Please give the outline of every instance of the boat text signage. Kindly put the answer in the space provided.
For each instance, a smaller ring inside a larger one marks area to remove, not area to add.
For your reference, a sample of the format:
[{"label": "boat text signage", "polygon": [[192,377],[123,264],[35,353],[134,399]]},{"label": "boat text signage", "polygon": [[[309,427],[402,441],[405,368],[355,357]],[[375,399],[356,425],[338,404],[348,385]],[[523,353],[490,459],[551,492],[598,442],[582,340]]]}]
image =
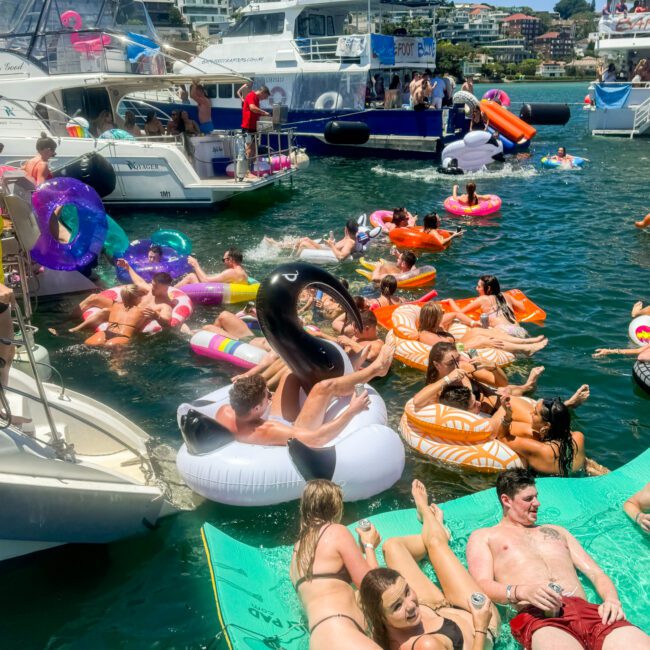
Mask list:
[{"label": "boat text signage", "polygon": [[411,37],[394,37],[395,64],[418,63],[427,63],[431,64],[435,63],[436,48],[434,39],[430,37],[419,38]]},{"label": "boat text signage", "polygon": [[601,22],[600,27],[602,31],[608,32],[625,33],[646,32],[650,31],[650,14],[646,13],[634,14],[610,16],[608,20]]}]

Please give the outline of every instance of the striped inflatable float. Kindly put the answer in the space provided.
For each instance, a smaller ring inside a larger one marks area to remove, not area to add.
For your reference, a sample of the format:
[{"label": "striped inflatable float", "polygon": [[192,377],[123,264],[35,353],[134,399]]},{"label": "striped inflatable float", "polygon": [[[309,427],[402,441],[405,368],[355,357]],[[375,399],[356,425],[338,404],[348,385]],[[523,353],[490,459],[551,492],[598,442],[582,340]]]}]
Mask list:
[{"label": "striped inflatable float", "polygon": [[[428,366],[428,360],[431,346],[418,341],[419,334],[417,326],[421,305],[415,304],[404,304],[394,310],[392,316],[392,328],[385,340],[394,344],[396,349],[395,358],[409,366],[421,370],[426,370]],[[477,350],[478,357],[488,363],[498,366],[507,366],[515,360],[515,356],[511,353],[493,348],[482,348]],[[462,338],[468,327],[455,321],[448,331],[457,339]]]},{"label": "striped inflatable float", "polygon": [[399,431],[402,438],[411,449],[431,459],[444,464],[463,469],[467,469],[483,473],[496,473],[509,469],[523,466],[521,460],[513,450],[503,443],[497,440],[485,440],[481,442],[454,442],[431,435],[411,422],[404,413],[400,422]]},{"label": "striped inflatable float", "polygon": [[195,354],[220,361],[226,361],[242,368],[249,369],[259,364],[267,352],[263,349],[248,343],[229,338],[210,331],[200,330],[193,335],[190,341],[190,347]]},{"label": "striped inflatable float", "polygon": [[[172,310],[172,314],[170,324],[172,328],[178,327],[188,319],[193,312],[192,300],[181,290],[174,287],[170,287],[168,294],[170,298],[175,301],[175,305]],[[122,302],[120,292],[123,286],[117,286],[101,292],[99,295],[106,297],[115,302]],[[146,334],[154,334],[160,332],[163,328],[157,320],[152,320],[147,323],[141,331]],[[81,314],[84,321],[94,314],[101,310],[96,307],[90,307]],[[96,331],[107,330],[109,323],[105,322],[96,327]]]},{"label": "striped inflatable float", "polygon": [[[396,276],[399,288],[408,289],[423,287],[432,285],[436,282],[437,271],[433,266],[425,265],[416,269],[420,272],[416,275],[410,276],[400,279],[400,276]],[[377,262],[371,262],[362,257],[359,262],[363,268],[356,269],[356,272],[368,280],[372,280],[372,273],[377,264],[384,262],[385,260],[381,259]]]}]

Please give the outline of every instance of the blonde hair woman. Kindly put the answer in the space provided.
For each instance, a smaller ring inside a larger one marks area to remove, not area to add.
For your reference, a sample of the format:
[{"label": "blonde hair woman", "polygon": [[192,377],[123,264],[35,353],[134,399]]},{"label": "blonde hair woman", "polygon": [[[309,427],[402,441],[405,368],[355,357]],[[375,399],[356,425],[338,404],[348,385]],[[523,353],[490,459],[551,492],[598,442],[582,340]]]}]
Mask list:
[{"label": "blonde hair woman", "polygon": [[308,619],[310,635],[310,650],[354,650],[358,649],[377,650],[378,646],[366,636],[364,618],[357,604],[353,585],[358,587],[368,571],[378,566],[375,551],[381,539],[373,525],[368,531],[357,530],[360,541],[359,545],[346,527],[340,524],[343,511],[343,500],[341,488],[330,481],[319,479],[308,482],[303,492],[300,505],[300,533],[295,545],[290,570],[290,577],[301,600]]}]

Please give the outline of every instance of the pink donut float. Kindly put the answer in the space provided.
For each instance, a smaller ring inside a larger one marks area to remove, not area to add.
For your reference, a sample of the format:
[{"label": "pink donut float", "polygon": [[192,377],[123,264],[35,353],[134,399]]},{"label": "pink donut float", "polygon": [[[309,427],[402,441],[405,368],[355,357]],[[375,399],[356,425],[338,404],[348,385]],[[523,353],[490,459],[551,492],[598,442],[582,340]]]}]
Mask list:
[{"label": "pink donut float", "polygon": [[[189,318],[193,311],[193,306],[191,300],[182,290],[172,287],[169,288],[169,297],[177,302],[172,310],[171,327],[178,327]],[[98,295],[108,298],[114,302],[122,302],[120,292],[123,286],[118,286],[103,291]],[[141,332],[147,334],[154,334],[160,332],[163,328],[157,320],[151,320],[142,328]],[[84,321],[100,310],[96,307],[92,307],[82,312],[82,317]],[[102,323],[96,329],[96,331],[106,330],[109,323]]]},{"label": "pink donut float", "polygon": [[[390,228],[386,227],[388,223],[392,223],[393,217],[393,210],[378,210],[370,214],[369,220],[373,227],[381,227],[384,233],[388,233]],[[414,217],[408,221],[408,226],[414,226],[416,222]]]},{"label": "pink donut float", "polygon": [[502,205],[502,200],[496,195],[488,195],[488,199],[480,201],[477,205],[469,206],[464,204],[450,196],[444,202],[444,208],[450,213],[459,216],[476,216],[478,217],[491,215],[499,211]]}]

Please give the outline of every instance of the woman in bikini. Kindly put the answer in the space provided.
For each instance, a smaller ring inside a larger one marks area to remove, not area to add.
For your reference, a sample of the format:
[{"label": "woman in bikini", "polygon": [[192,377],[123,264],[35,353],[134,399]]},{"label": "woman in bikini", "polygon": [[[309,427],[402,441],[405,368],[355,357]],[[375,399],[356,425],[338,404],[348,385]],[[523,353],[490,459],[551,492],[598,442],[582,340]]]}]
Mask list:
[{"label": "woman in bikini", "polygon": [[453,199],[464,205],[471,207],[479,204],[480,201],[486,201],[490,199],[490,196],[486,195],[480,195],[476,194],[476,185],[473,181],[466,184],[466,194],[458,195],[458,185],[453,185],[453,194],[452,192]]},{"label": "woman in bikini", "polygon": [[295,545],[290,570],[290,577],[301,600],[308,619],[310,635],[310,650],[377,650],[377,645],[365,635],[365,622],[357,603],[352,585],[358,586],[368,571],[378,565],[375,554],[380,538],[373,525],[368,531],[357,530],[360,541],[359,545],[346,527],[340,524],[343,511],[342,488],[329,481],[320,479],[308,482],[301,499],[300,508],[301,517],[299,538]]},{"label": "woman in bikini", "polygon": [[386,306],[391,306],[403,304],[404,299],[395,295],[398,288],[398,284],[396,278],[392,275],[387,275],[382,278],[379,286],[380,296],[377,298],[369,301],[370,308],[374,309]]},{"label": "woman in bikini", "polygon": [[149,319],[140,304],[145,291],[135,285],[127,285],[121,289],[120,295],[123,302],[115,302],[110,308],[102,309],[79,325],[68,331],[75,332],[85,329],[94,329],[101,324],[108,321],[108,327],[104,330],[95,333],[86,340],[85,344],[95,346],[116,347],[128,344],[136,332],[140,331]]},{"label": "woman in bikini", "polygon": [[[499,625],[499,615],[489,599],[483,594],[484,602],[478,609],[471,604],[471,595],[482,591],[449,546],[449,536],[442,522],[442,512],[434,505],[429,506],[426,489],[420,481],[415,480],[411,487],[418,515],[423,524],[421,534],[388,539],[382,547],[388,568],[374,569],[367,573],[361,584],[360,593],[362,607],[374,640],[384,650],[480,650],[491,647]],[[423,573],[418,564],[427,554],[442,588],[436,585]]]},{"label": "woman in bikini", "polygon": [[25,163],[22,167],[28,177],[38,186],[47,180],[51,179],[52,175],[49,169],[49,160],[56,155],[56,142],[43,131],[40,138],[36,142],[37,155]]},{"label": "woman in bikini", "polygon": [[[524,311],[524,304],[508,295],[502,293],[498,279],[492,275],[484,275],[479,278],[476,288],[479,297],[472,301],[464,308],[460,309],[453,299],[448,300],[452,310],[465,314],[480,308],[481,312],[487,315],[490,327],[499,329],[512,337],[523,339],[529,338],[526,330],[520,326],[515,316],[515,310]],[[537,337],[531,340],[540,340],[545,337]]]}]

